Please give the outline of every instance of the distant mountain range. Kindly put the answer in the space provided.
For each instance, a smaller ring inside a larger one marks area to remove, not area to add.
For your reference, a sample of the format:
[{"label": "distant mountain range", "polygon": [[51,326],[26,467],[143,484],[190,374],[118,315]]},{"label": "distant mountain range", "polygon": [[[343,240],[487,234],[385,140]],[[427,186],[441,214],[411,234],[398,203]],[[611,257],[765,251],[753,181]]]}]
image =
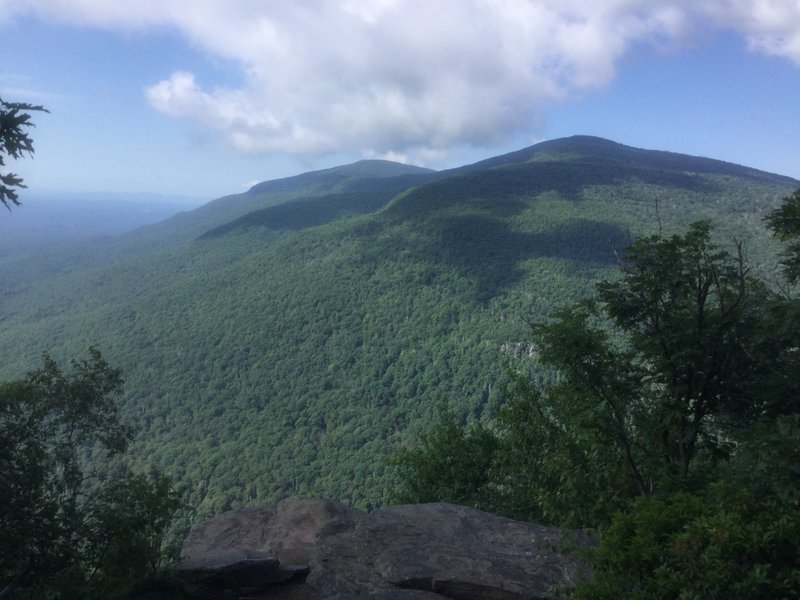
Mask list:
[{"label": "distant mountain range", "polygon": [[12,209],[0,222],[0,250],[13,247],[32,246],[116,235],[147,225],[161,221],[179,212],[195,208],[207,201],[200,198],[151,194],[107,193],[48,193],[24,191],[23,196],[23,205]]},{"label": "distant mountain range", "polygon": [[697,218],[714,221],[721,243],[742,239],[756,270],[774,271],[776,247],[763,229],[762,216],[800,185],[797,180],[706,158],[632,148],[598,138],[579,136],[547,142],[456,169],[438,172],[384,161],[368,161],[259,184],[242,194],[231,195],[108,240],[77,245],[53,255],[0,255],[0,342],[4,377],[18,376],[35,365],[45,349],[61,360],[79,355],[91,344],[127,373],[122,414],[139,431],[133,451],[142,463],[154,462],[188,485],[190,500],[203,515],[248,502],[267,503],[291,494],[321,495],[367,508],[385,503],[394,483],[386,460],[399,445],[410,442],[446,404],[462,418],[490,417],[501,405],[510,367],[542,382],[549,377],[526,352],[521,357],[502,350],[527,341],[527,323],[590,293],[596,280],[615,276],[617,258],[633,235],[678,231]]}]

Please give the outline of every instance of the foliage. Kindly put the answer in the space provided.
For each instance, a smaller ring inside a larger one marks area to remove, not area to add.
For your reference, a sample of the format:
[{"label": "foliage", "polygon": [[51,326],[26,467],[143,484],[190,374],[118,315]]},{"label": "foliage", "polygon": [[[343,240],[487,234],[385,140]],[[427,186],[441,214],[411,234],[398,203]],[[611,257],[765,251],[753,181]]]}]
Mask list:
[{"label": "foliage", "polygon": [[[710,226],[699,222],[684,235],[665,239],[657,236],[636,241],[627,251],[621,280],[598,284],[597,300],[559,313],[553,323],[534,328],[542,347],[541,360],[559,370],[562,380],[548,390],[549,402],[581,427],[592,427],[602,445],[615,448],[639,494],[650,495],[661,486],[681,488],[705,482],[719,460],[729,457],[740,429],[751,426],[763,415],[781,413],[786,407],[781,400],[763,392],[772,392],[774,379],[786,373],[776,372],[776,367],[796,363],[793,339],[768,337],[774,322],[766,308],[780,301],[763,284],[751,277],[740,247],[735,256],[716,248],[710,239]],[[601,317],[610,331],[591,323],[592,317]]]},{"label": "foliage", "polygon": [[628,511],[617,514],[609,528],[603,532],[602,542],[592,557],[594,578],[579,583],[574,591],[575,597],[596,600],[625,598],[647,600],[723,598],[737,600],[788,598],[795,597],[800,586],[800,561],[797,554],[797,541],[800,531],[799,508],[773,497],[756,498],[749,491],[715,488],[704,494],[680,492],[659,496],[640,497]]},{"label": "foliage", "polygon": [[779,208],[773,211],[767,216],[766,221],[776,237],[784,242],[790,241],[783,264],[785,269],[785,273],[789,281],[796,282],[800,279],[800,190],[796,190],[791,196],[787,197]]},{"label": "foliage", "polygon": [[[628,324],[628,342],[659,358],[656,381],[669,409],[652,421],[665,442],[658,458],[664,462],[658,486],[643,492],[633,505],[615,515],[593,557],[594,579],[579,584],[574,592],[581,598],[773,598],[794,596],[800,584],[800,560],[795,543],[800,532],[800,421],[798,416],[797,341],[800,336],[799,302],[774,296],[761,285],[747,285],[741,259],[738,272],[712,268],[709,278],[686,276],[678,283],[661,270],[651,266],[652,277],[628,300],[635,310],[619,310],[613,302],[625,299],[618,284],[601,284],[600,292],[617,324]],[[674,285],[690,281],[694,304],[686,318],[676,321],[651,307],[672,305]],[[776,214],[785,216],[798,197],[796,192],[773,216],[772,227],[782,226]],[[705,290],[717,290],[711,312],[696,310],[706,302]],[[788,240],[799,235],[782,229],[781,236]],[[671,264],[681,264],[680,257],[671,256]],[[748,300],[748,287],[757,293]],[[686,334],[682,344],[672,344]]]},{"label": "foliage", "polygon": [[432,501],[443,501],[480,506],[484,505],[492,491],[488,487],[490,480],[489,475],[497,448],[497,440],[491,432],[479,423],[473,423],[467,428],[460,427],[452,413],[448,410],[436,422],[430,433],[421,435],[420,447],[400,449],[393,460],[399,472],[403,487],[398,490],[395,500],[400,503],[416,503]]},{"label": "foliage", "polygon": [[[18,159],[26,155],[31,156],[34,152],[33,143],[26,130],[34,126],[29,111],[39,111],[48,112],[44,107],[23,103],[12,103],[4,101],[0,97],[0,168],[5,166],[7,158]],[[0,173],[0,202],[10,209],[11,205],[19,205],[17,188],[25,188],[23,181],[17,174],[10,173]]]},{"label": "foliage", "polygon": [[129,428],[120,424],[114,396],[121,390],[121,372],[110,367],[95,348],[90,348],[88,358],[72,362],[72,370],[66,374],[51,357],[45,354],[42,367],[29,373],[26,379],[8,382],[0,386],[0,506],[0,524],[4,533],[0,540],[0,582],[10,589],[17,587],[23,596],[63,598],[84,597],[111,580],[143,574],[158,564],[164,532],[179,503],[168,479],[157,475],[148,477],[129,475],[99,482],[87,467],[101,455],[110,456],[125,451],[131,436]]},{"label": "foliage", "polygon": [[[45,348],[60,362],[95,342],[109,361],[125,370],[126,384],[120,403],[121,418],[138,432],[127,453],[137,470],[154,463],[187,488],[187,500],[203,518],[222,510],[255,503],[271,503],[292,494],[325,496],[368,509],[386,503],[397,481],[387,457],[428,428],[440,398],[447,399],[457,423],[494,419],[502,405],[507,365],[538,384],[551,381],[554,372],[530,355],[514,356],[507,347],[532,341],[526,320],[541,320],[592,292],[596,279],[616,277],[615,251],[652,226],[653,207],[658,201],[667,236],[701,217],[715,220],[717,238],[742,237],[755,270],[770,271],[774,249],[760,219],[796,182],[723,163],[629,149],[604,141],[565,140],[541,145],[491,164],[432,174],[399,173],[406,187],[381,210],[350,218],[345,215],[369,209],[367,199],[385,200],[401,187],[397,178],[347,174],[347,167],[268,183],[123,237],[73,248],[42,248],[40,259],[0,251],[2,378],[19,377]],[[330,221],[316,226],[315,211],[330,199]],[[559,506],[569,506],[567,487]]]},{"label": "foliage", "polygon": [[573,525],[596,523],[599,515],[605,516],[615,511],[626,489],[624,473],[608,470],[608,460],[598,448],[587,450],[577,429],[566,430],[543,404],[540,392],[516,375],[506,388],[506,401],[493,423],[474,422],[461,426],[449,411],[441,415],[428,432],[421,435],[419,446],[400,448],[391,459],[399,478],[393,502],[421,502],[444,501],[468,505],[518,519]]},{"label": "foliage", "polygon": [[[777,323],[786,328],[788,311],[777,308],[781,300],[750,275],[739,246],[735,255],[719,249],[711,242],[709,225],[697,222],[683,235],[637,239],[627,250],[620,279],[598,284],[597,296],[556,313],[550,322],[533,326],[539,362],[556,370],[560,377],[541,394],[518,380],[507,406],[501,411],[495,429],[500,450],[494,453],[498,464],[490,470],[499,496],[521,493],[528,503],[495,501],[494,506],[519,517],[528,513],[559,522],[599,523],[603,516],[585,501],[613,489],[617,500],[668,490],[701,488],[714,478],[718,464],[729,458],[743,432],[762,419],[791,410],[798,391],[792,379],[785,376],[798,367],[793,334],[774,335]],[[419,461],[406,467],[425,471],[424,465]]]},{"label": "foliage", "polygon": [[560,407],[545,401],[541,392],[518,375],[507,389],[508,400],[499,412],[496,429],[500,444],[495,471],[498,491],[495,510],[516,518],[573,526],[584,526],[600,522],[631,493],[631,485],[622,468],[613,468],[614,449],[596,443],[596,437],[590,425],[566,419]]},{"label": "foliage", "polygon": [[[762,598],[795,597],[800,584],[800,561],[796,541],[800,532],[800,425],[797,341],[800,337],[800,302],[776,294],[750,273],[740,244],[733,253],[719,249],[711,240],[709,224],[700,221],[682,235],[648,237],[635,241],[627,250],[619,279],[598,284],[595,297],[558,312],[550,323],[534,325],[539,361],[557,370],[556,380],[539,392],[521,376],[496,420],[480,427],[494,436],[481,445],[492,449],[483,472],[485,493],[468,495],[465,501],[517,517],[598,528],[601,542],[590,554],[594,575],[572,591],[579,598]],[[451,427],[441,444],[400,453],[401,483],[425,482],[439,454],[480,452],[463,430]],[[449,475],[436,468],[436,486],[426,491],[429,500],[463,476],[460,471]],[[429,462],[408,459],[428,453]],[[784,209],[793,202],[796,195],[785,200]]]},{"label": "foliage", "polygon": [[153,470],[149,475],[131,474],[103,485],[98,492],[89,520],[93,524],[91,561],[102,575],[104,585],[108,587],[131,582],[144,575],[156,571],[166,559],[176,558],[178,549],[175,541],[168,542],[166,536],[169,531],[173,516],[183,505],[181,495],[173,486],[171,479]]},{"label": "foliage", "polygon": [[726,598],[746,600],[796,597],[800,584],[800,557],[797,550],[797,540],[800,533],[800,414],[791,414],[761,423],[747,432],[731,460],[720,466],[715,480],[704,489],[691,492],[679,491],[638,498],[629,509],[615,514],[609,527],[603,530],[601,543],[591,555],[594,578],[579,583],[574,590],[575,597],[590,599]]}]

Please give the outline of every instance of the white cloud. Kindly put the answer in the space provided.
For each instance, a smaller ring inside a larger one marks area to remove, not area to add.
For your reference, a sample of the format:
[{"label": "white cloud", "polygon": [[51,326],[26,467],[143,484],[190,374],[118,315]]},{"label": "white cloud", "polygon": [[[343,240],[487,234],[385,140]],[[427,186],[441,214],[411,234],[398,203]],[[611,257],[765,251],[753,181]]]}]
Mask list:
[{"label": "white cloud", "polygon": [[33,12],[43,17],[81,25],[129,30],[163,26],[177,31],[196,47],[239,65],[245,83],[239,88],[216,88],[186,72],[176,72],[146,88],[146,97],[154,108],[171,117],[189,119],[220,134],[234,149],[248,153],[283,152],[302,154],[355,151],[367,156],[403,155],[412,159],[441,156],[451,147],[495,144],[521,133],[534,137],[549,106],[579,92],[604,86],[613,79],[618,60],[640,44],[675,45],[701,28],[726,28],[742,32],[753,50],[786,57],[800,64],[800,0],[421,0],[139,0],[135,2],[110,2],[106,0],[0,0],[0,14]]},{"label": "white cloud", "polygon": [[219,130],[233,147],[248,152],[281,151],[304,153],[356,150],[368,155],[405,154],[434,156],[450,146],[494,144],[519,131],[535,131],[545,108],[576,90],[605,85],[614,75],[614,64],[630,44],[652,35],[671,37],[674,23],[631,10],[631,2],[615,2],[587,12],[583,2],[504,0],[395,0],[372,2],[273,3],[269,11],[251,12],[250,6],[238,4],[224,17],[218,14],[212,21],[196,17],[179,25],[192,42],[240,64],[248,82],[238,90],[207,90],[180,72],[148,89],[150,104],[167,114],[189,118]]},{"label": "white cloud", "polygon": [[708,14],[720,24],[739,31],[745,35],[750,49],[772,55],[786,58],[800,66],[800,0],[719,0],[706,7]]}]

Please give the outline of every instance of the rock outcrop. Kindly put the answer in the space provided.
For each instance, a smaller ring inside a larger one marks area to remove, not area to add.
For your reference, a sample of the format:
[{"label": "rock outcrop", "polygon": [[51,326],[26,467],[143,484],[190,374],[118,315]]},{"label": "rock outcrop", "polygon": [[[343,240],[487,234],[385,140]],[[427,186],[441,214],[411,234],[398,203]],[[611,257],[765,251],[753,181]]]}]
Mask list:
[{"label": "rock outcrop", "polygon": [[275,507],[259,508],[248,508],[225,512],[192,530],[183,544],[181,555],[187,558],[211,551],[234,548],[271,554],[285,564],[310,564],[317,541],[317,534],[324,526],[333,521],[350,521],[365,513],[335,502],[295,497],[279,502]]},{"label": "rock outcrop", "polygon": [[582,564],[564,548],[587,542],[577,533],[566,536],[558,529],[511,520],[466,507],[443,503],[398,506],[366,513],[326,501],[290,498],[272,508],[239,510],[225,513],[192,531],[184,544],[181,562],[171,569],[188,597],[197,599],[216,598],[279,598],[301,600],[352,600],[370,597],[377,600],[532,600],[554,598],[558,588],[570,584],[581,574]]}]

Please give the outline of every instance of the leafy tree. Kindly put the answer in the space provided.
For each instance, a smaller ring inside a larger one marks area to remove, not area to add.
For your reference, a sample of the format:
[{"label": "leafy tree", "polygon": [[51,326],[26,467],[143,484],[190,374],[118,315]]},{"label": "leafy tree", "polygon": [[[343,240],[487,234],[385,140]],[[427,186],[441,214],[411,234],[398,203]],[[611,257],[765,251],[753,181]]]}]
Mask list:
[{"label": "leafy tree", "polygon": [[172,521],[172,517],[182,506],[181,494],[173,488],[171,479],[153,470],[149,475],[131,474],[103,485],[98,491],[90,515],[91,530],[90,537],[90,560],[97,572],[109,583],[119,584],[132,581],[159,568],[165,556],[170,558],[177,554],[178,546],[174,545],[165,547],[166,537]]},{"label": "leafy tree", "polygon": [[131,437],[130,429],[120,423],[114,397],[123,384],[120,372],[110,367],[95,348],[90,348],[88,358],[72,362],[72,370],[65,374],[54,360],[45,354],[42,367],[29,373],[24,380],[8,382],[0,387],[0,527],[4,533],[0,538],[0,597],[18,587],[36,597],[48,591],[54,598],[89,597],[91,590],[118,576],[141,574],[157,564],[166,527],[180,500],[167,479],[156,475],[148,477],[132,475],[105,481],[89,476],[88,465],[100,457],[123,453]]},{"label": "leafy tree", "polygon": [[618,513],[603,534],[601,543],[592,555],[594,578],[578,583],[572,595],[588,600],[637,599],[721,598],[746,600],[796,597],[800,584],[800,568],[798,564],[797,547],[800,525],[796,507],[775,497],[756,498],[749,491],[719,485],[703,495],[684,492],[638,498],[630,510]]},{"label": "leafy tree", "polygon": [[718,462],[730,456],[740,432],[766,416],[787,411],[786,398],[772,395],[777,386],[788,387],[784,392],[797,394],[797,385],[780,381],[791,364],[796,367],[795,338],[772,335],[781,301],[749,272],[740,246],[734,256],[711,243],[708,223],[695,223],[685,235],[666,239],[656,236],[634,242],[628,250],[621,280],[598,284],[597,299],[560,312],[553,323],[535,327],[542,348],[541,360],[559,370],[561,381],[547,390],[548,405],[557,406],[563,418],[595,431],[599,444],[613,448],[639,495],[650,495],[661,486],[682,487],[704,483]]},{"label": "leafy tree", "polygon": [[[625,348],[636,350],[626,358],[641,373],[633,379],[635,393],[627,397],[617,390],[605,398],[597,394],[599,423],[621,413],[622,418],[606,426],[603,444],[616,443],[640,495],[613,516],[593,557],[594,577],[579,584],[574,592],[580,598],[789,598],[800,586],[800,559],[795,542],[800,531],[800,433],[797,342],[800,337],[799,302],[775,295],[748,275],[740,250],[735,261],[709,248],[697,226],[683,239],[697,241],[663,249],[658,240],[633,248],[634,266],[620,282],[600,284],[599,296],[613,322],[625,331]],[[790,229],[799,196],[797,192],[769,217],[772,226],[782,239],[795,239],[800,231]],[[567,383],[582,376],[578,389],[596,389],[585,383],[618,377],[604,366],[600,377],[592,378],[588,367],[581,366],[566,374]],[[569,346],[564,346],[555,364],[566,371]],[[787,264],[787,276],[793,278],[791,259]],[[576,361],[592,366],[580,353]],[[641,258],[656,257],[652,265]]]},{"label": "leafy tree", "polygon": [[[800,560],[795,543],[800,530],[800,432],[797,341],[800,337],[800,302],[775,293],[750,273],[741,245],[729,253],[712,243],[709,223],[698,222],[682,235],[642,238],[628,247],[619,279],[598,284],[595,297],[558,312],[550,322],[533,326],[541,363],[555,370],[556,382],[540,391],[519,376],[497,420],[481,427],[496,438],[482,445],[493,448],[482,488],[492,490],[466,500],[512,516],[596,528],[601,534],[601,545],[592,553],[593,579],[580,583],[572,592],[580,598],[759,598],[790,597],[800,585]],[[776,234],[786,241],[800,238],[795,220],[800,191],[768,218]],[[411,461],[414,450],[399,455],[402,481],[424,482],[434,462]],[[433,495],[461,477],[439,473]],[[421,451],[451,453],[453,443],[423,447]],[[456,429],[446,437],[462,445],[470,438]],[[467,456],[478,448],[454,446]],[[794,278],[791,261],[787,261],[787,277]]]},{"label": "leafy tree", "polygon": [[393,499],[401,503],[415,503],[431,501],[444,501],[482,506],[491,501],[490,477],[497,441],[492,432],[477,422],[463,429],[457,422],[451,411],[445,411],[429,434],[422,436],[420,447],[401,449],[393,459],[403,483]]},{"label": "leafy tree", "polygon": [[767,216],[766,221],[776,237],[781,240],[790,242],[784,262],[786,277],[792,282],[797,282],[800,277],[800,190],[796,190],[791,196],[784,199],[783,204]]},{"label": "leafy tree", "polygon": [[[716,465],[730,458],[742,433],[761,420],[792,411],[798,391],[795,378],[786,376],[799,366],[795,348],[799,321],[776,295],[751,276],[740,245],[732,255],[712,244],[710,226],[702,221],[691,226],[687,234],[668,237],[654,236],[635,241],[627,250],[619,280],[599,283],[595,297],[560,311],[547,323],[533,326],[540,363],[556,370],[559,379],[540,393],[518,379],[494,430],[500,441],[493,472],[494,486],[503,497],[520,490],[520,480],[528,483],[527,503],[494,498],[494,507],[515,515],[534,514],[556,522],[597,523],[599,506],[586,506],[587,490],[613,490],[618,502],[658,491],[702,487],[714,478]],[[415,454],[407,452],[399,457],[416,480],[426,479],[410,460]],[[606,519],[612,513],[605,503]]]},{"label": "leafy tree", "polygon": [[[0,99],[0,167],[5,167],[7,157],[15,160],[26,156],[32,156],[34,150],[32,140],[26,130],[33,127],[30,112],[34,111],[49,112],[42,106],[38,106],[25,103],[10,103]],[[12,205],[19,205],[17,188],[25,188],[23,181],[18,175],[10,172],[0,174],[0,202],[10,209]]]},{"label": "leafy tree", "polygon": [[558,406],[549,403],[543,393],[518,375],[506,390],[507,402],[501,409],[495,424],[499,449],[495,456],[494,479],[496,490],[495,511],[517,518],[573,526],[592,525],[602,521],[630,496],[633,490],[623,468],[614,465],[615,448],[596,443],[597,437],[590,424],[567,420]]}]

